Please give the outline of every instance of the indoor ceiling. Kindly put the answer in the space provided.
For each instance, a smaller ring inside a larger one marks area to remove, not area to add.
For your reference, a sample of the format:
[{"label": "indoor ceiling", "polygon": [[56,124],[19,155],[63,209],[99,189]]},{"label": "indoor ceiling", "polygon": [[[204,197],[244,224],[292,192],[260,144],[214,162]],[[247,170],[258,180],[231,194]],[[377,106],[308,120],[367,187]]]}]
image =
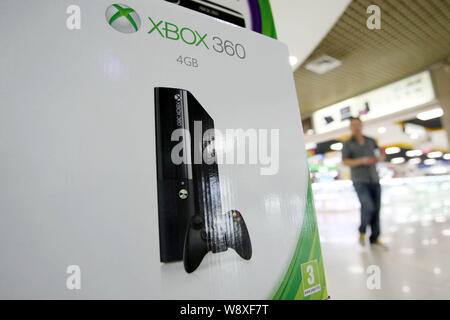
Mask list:
[{"label": "indoor ceiling", "polygon": [[276,28],[278,39],[283,42],[288,46],[290,56],[296,57],[297,62],[292,65],[294,70],[310,55],[320,42],[327,34],[345,10],[351,0],[270,0],[271,6]]},{"label": "indoor ceiling", "polygon": [[[395,81],[420,71],[435,63],[442,61],[450,56],[450,0],[353,0],[333,27],[312,53],[294,73],[302,115],[307,115],[316,110]],[[328,55],[342,61],[342,65],[324,74],[320,75],[306,69],[305,65],[323,55]],[[381,30],[371,30],[366,27],[366,20],[371,15],[366,13],[367,7],[374,4],[381,8]]]}]

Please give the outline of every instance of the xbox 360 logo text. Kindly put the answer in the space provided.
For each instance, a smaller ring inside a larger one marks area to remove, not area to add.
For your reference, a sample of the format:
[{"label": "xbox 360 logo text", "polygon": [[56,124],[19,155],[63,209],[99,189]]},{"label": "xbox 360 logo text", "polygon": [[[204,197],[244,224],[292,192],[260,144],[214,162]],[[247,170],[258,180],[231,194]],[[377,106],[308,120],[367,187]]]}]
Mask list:
[{"label": "xbox 360 logo text", "polygon": [[113,4],[107,8],[105,15],[108,23],[111,27],[118,31],[122,33],[133,33],[138,31],[141,25],[141,20],[139,16],[135,10],[123,4]]},{"label": "xbox 360 logo text", "polygon": [[[154,37],[158,37],[158,35],[162,38],[175,41],[179,41],[188,46],[197,47],[209,50],[211,44],[211,50],[219,54],[245,59],[247,55],[244,45],[235,42],[229,39],[225,39],[218,35],[214,35],[208,38],[208,33],[201,32],[190,26],[181,25],[160,19],[153,19],[148,15],[148,20],[144,19],[142,23],[150,23],[147,35]],[[123,4],[113,4],[106,9],[106,20],[109,25],[116,30],[122,33],[133,33],[138,31],[141,27],[141,19],[139,15],[135,10],[128,6]]]},{"label": "xbox 360 logo text", "polygon": [[167,39],[174,40],[179,40],[183,41],[186,45],[194,45],[197,47],[202,45],[209,50],[209,48],[205,41],[207,34],[202,34],[198,31],[184,26],[180,27],[173,23],[161,20],[155,22],[152,18],[148,17],[153,26],[151,30],[147,34],[158,33],[162,37]]}]

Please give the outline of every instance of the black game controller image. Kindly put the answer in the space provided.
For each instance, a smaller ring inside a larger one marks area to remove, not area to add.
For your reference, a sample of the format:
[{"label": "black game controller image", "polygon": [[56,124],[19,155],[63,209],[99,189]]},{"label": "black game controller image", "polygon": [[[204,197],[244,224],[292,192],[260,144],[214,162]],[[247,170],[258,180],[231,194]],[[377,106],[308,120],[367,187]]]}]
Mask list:
[{"label": "black game controller image", "polygon": [[[221,194],[218,168],[215,149],[214,121],[211,117],[190,92],[184,89],[166,88],[157,87],[155,91],[156,149],[157,163],[158,208],[160,247],[160,259],[162,263],[184,260],[185,270],[189,273],[195,270],[209,251],[216,253],[225,251],[230,248],[234,249],[242,258],[249,260],[252,255],[252,250],[249,233],[243,218],[239,211],[235,210],[223,213],[221,202]],[[175,145],[183,144],[182,163],[174,163],[172,155]],[[180,141],[174,141],[171,136],[176,129],[181,129]],[[200,127],[200,135],[194,132]]]},{"label": "black game controller image", "polygon": [[244,220],[239,211],[235,210],[231,210],[221,217],[209,217],[212,219],[220,219],[220,225],[215,221],[211,221],[214,227],[208,227],[205,219],[201,215],[197,214],[192,217],[187,229],[184,251],[184,264],[185,270],[189,273],[193,272],[200,264],[206,254],[210,251],[216,253],[225,251],[229,248],[234,249],[239,256],[246,260],[250,260],[252,255],[252,248],[249,234]]}]

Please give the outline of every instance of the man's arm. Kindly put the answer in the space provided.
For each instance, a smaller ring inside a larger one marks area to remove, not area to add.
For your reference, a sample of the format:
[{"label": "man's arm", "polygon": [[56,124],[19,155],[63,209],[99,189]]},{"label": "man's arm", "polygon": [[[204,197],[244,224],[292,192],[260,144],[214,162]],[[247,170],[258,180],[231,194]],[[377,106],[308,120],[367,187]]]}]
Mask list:
[{"label": "man's arm", "polygon": [[379,156],[376,158],[376,162],[381,162],[385,161],[386,157],[385,153],[384,152],[380,150],[380,156]]},{"label": "man's arm", "polygon": [[369,157],[361,157],[359,158],[352,159],[350,158],[343,158],[343,164],[352,168],[360,166],[369,166],[377,162],[377,158]]},{"label": "man's arm", "polygon": [[375,148],[379,150],[380,155],[376,157],[376,163],[385,161],[386,157],[385,153],[379,147],[376,141],[374,139],[373,141],[375,145]]}]

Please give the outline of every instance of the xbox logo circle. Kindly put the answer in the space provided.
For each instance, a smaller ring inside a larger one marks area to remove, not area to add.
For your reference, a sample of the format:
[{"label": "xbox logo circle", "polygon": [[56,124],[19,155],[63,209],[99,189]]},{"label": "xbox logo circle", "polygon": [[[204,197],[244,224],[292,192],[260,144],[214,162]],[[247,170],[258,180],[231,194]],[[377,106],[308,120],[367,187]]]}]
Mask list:
[{"label": "xbox logo circle", "polygon": [[122,33],[133,33],[138,31],[141,25],[141,20],[139,16],[135,10],[123,4],[113,4],[107,8],[105,14],[106,20],[111,27],[118,31]]},{"label": "xbox logo circle", "polygon": [[183,200],[187,199],[188,197],[188,191],[185,189],[181,189],[179,192],[179,197]]}]

